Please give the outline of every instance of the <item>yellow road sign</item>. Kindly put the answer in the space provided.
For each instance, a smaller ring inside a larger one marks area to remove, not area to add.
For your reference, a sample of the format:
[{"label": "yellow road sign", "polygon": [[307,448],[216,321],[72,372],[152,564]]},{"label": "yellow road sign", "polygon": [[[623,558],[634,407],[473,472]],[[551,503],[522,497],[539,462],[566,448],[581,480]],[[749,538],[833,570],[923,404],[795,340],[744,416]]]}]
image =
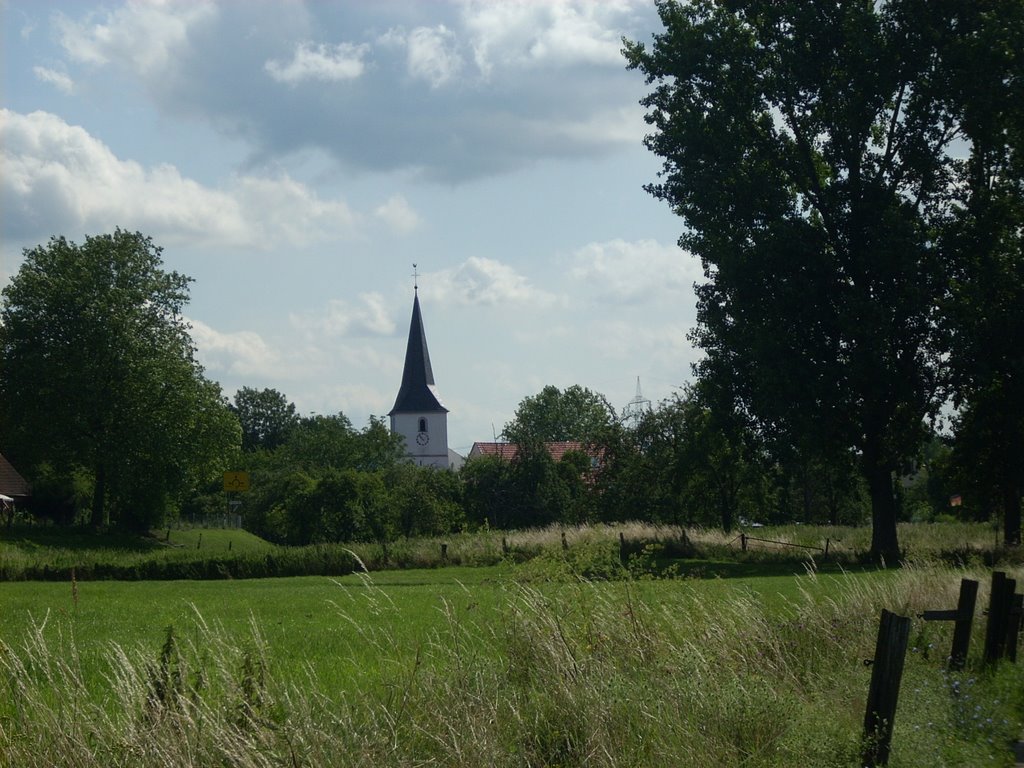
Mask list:
[{"label": "yellow road sign", "polygon": [[225,472],[223,478],[223,487],[224,491],[232,491],[241,492],[248,491],[250,487],[249,472],[239,471],[233,472]]}]

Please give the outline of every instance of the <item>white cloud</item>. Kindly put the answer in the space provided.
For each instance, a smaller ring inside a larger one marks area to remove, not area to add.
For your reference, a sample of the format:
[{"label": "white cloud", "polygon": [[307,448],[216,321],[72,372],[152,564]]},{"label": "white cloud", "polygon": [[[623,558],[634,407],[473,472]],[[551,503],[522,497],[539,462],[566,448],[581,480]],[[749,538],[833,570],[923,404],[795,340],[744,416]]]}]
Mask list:
[{"label": "white cloud", "polygon": [[552,306],[565,300],[530,284],[527,278],[517,272],[510,266],[495,260],[481,257],[471,257],[455,269],[429,274],[423,282],[423,291],[437,301],[452,301],[467,305],[524,305]]},{"label": "white cloud", "polygon": [[220,332],[205,323],[195,319],[188,319],[191,326],[191,336],[197,348],[197,357],[206,369],[242,377],[264,377],[279,376],[282,366],[279,354],[274,351],[259,334],[251,331],[243,331],[231,333]]},{"label": "white cloud", "polygon": [[105,12],[99,21],[95,20],[99,13],[89,15],[82,21],[76,21],[59,12],[54,15],[54,22],[60,43],[73,60],[84,63],[100,65],[116,62],[148,76],[163,71],[180,56],[181,49],[186,46],[191,28],[215,17],[217,13],[216,5],[208,0],[199,0],[183,3],[170,0],[129,0],[125,5],[114,11]]},{"label": "white cloud", "polygon": [[623,27],[636,3],[575,1],[493,3],[488,0],[469,0],[463,4],[463,23],[471,33],[475,63],[486,77],[497,68],[522,68],[548,64],[561,65],[577,63],[623,66],[620,52]]},{"label": "white cloud", "polygon": [[357,79],[365,70],[364,58],[370,47],[364,44],[341,43],[333,46],[322,44],[315,46],[308,42],[302,42],[297,47],[292,59],[286,63],[271,59],[265,63],[265,69],[274,80],[292,85],[309,80],[333,82]]},{"label": "white cloud", "polygon": [[599,298],[624,303],[648,302],[661,300],[677,302],[684,297],[688,301],[692,300],[692,285],[703,277],[699,260],[673,244],[667,245],[651,240],[644,240],[632,242],[617,239],[606,242],[588,244],[574,253],[569,273],[570,277],[588,284],[596,290]]},{"label": "white cloud", "polygon": [[221,239],[236,240],[244,231],[243,217],[236,202],[226,194],[208,189],[180,175],[172,166],[160,165],[148,170],[133,161],[121,161],[103,144],[80,127],[69,125],[56,116],[42,111],[24,115],[0,109],[0,151],[5,171],[0,186],[5,202],[5,222],[17,233],[51,233],[55,231],[110,228],[117,225]]},{"label": "white cloud", "polygon": [[104,231],[119,226],[145,231],[166,242],[183,242],[263,249],[282,245],[299,246],[353,235],[359,220],[343,200],[322,200],[312,189],[286,176],[272,177],[239,176],[230,181],[224,189],[212,189],[182,175],[173,165],[161,164],[148,169],[133,161],[118,159],[107,146],[79,127],[69,125],[55,115],[40,112],[24,115],[0,109],[0,156],[4,170],[0,183],[0,195],[4,200],[4,222],[9,234],[31,240],[58,231]]},{"label": "white cloud", "polygon": [[634,361],[639,357],[670,361],[673,368],[685,371],[698,355],[687,337],[690,327],[682,323],[631,322],[624,320],[606,318],[596,320],[590,327],[587,335],[583,337],[595,353],[610,359]]},{"label": "white cloud", "polygon": [[34,66],[33,72],[37,79],[43,82],[51,84],[63,93],[71,93],[74,89],[74,81],[65,73],[39,66]]},{"label": "white cloud", "polygon": [[408,57],[407,61],[409,74],[415,78],[427,81],[434,88],[438,88],[456,76],[464,63],[455,48],[455,34],[442,24],[432,28],[420,27],[413,30],[408,37]]},{"label": "white cloud", "polygon": [[330,301],[324,311],[316,313],[292,314],[290,318],[292,325],[305,333],[309,339],[335,338],[350,336],[390,336],[395,332],[396,326],[385,303],[383,296],[375,292],[360,294],[357,304],[338,299]]},{"label": "white cloud", "polygon": [[[69,61],[116,68],[139,83],[164,118],[188,117],[207,122],[214,130],[251,143],[253,156],[270,162],[310,149],[326,150],[348,169],[408,172],[420,178],[455,182],[510,172],[546,158],[595,156],[638,144],[646,131],[637,102],[643,91],[642,79],[626,71],[620,52],[622,36],[640,37],[656,26],[656,9],[645,0],[510,0],[503,2],[473,0],[417,4],[408,28],[409,7],[402,3],[231,3],[131,0],[115,10],[56,14],[52,25]],[[297,86],[314,81],[345,85],[329,90]],[[110,82],[96,78],[97,89]]]},{"label": "white cloud", "polygon": [[607,110],[599,111],[577,117],[567,117],[559,114],[533,124],[537,129],[551,135],[565,138],[574,142],[595,145],[605,143],[635,144],[646,131],[643,108],[636,104]]},{"label": "white cloud", "polygon": [[381,205],[374,209],[374,215],[391,229],[403,234],[407,234],[415,230],[421,223],[420,217],[403,196],[399,195],[394,195]]},{"label": "white cloud", "polygon": [[285,175],[274,177],[241,176],[236,179],[229,189],[244,212],[248,229],[246,244],[269,248],[279,244],[303,246],[353,235],[358,228],[359,218],[343,200],[326,200],[319,197],[313,189]]},{"label": "white cloud", "polygon": [[368,420],[364,421],[354,414],[383,415],[390,409],[394,401],[394,393],[385,393],[369,385],[342,383],[335,383],[303,392],[303,401],[322,404],[320,413],[336,413],[340,411],[351,419],[355,428],[360,429],[366,426]]},{"label": "white cloud", "polygon": [[341,341],[308,328],[304,338],[297,339],[285,333],[266,338],[253,331],[222,332],[195,318],[189,320],[192,338],[197,348],[197,357],[210,377],[220,382],[225,392],[230,393],[242,386],[276,387],[293,399],[301,412],[334,413],[341,411],[353,417],[357,427],[362,425],[363,414],[382,413],[390,406],[394,393],[372,385],[383,374],[388,382],[401,380],[401,360],[393,355],[383,354],[376,340]]}]

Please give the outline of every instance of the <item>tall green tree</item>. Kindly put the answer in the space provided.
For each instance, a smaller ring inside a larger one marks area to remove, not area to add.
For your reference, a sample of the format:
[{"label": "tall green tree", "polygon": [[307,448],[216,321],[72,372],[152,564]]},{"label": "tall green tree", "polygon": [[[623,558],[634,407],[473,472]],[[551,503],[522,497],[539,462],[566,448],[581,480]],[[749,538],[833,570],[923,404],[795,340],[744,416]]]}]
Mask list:
[{"label": "tall green tree", "polygon": [[915,1],[807,3],[802,0],[665,0],[657,4],[664,28],[650,48],[636,41],[624,45],[629,66],[642,72],[654,89],[643,101],[652,130],[646,145],[664,160],[660,181],[648,188],[682,217],[687,228],[679,243],[702,259],[707,281],[698,287],[698,326],[693,337],[707,354],[696,370],[702,379],[724,391],[763,439],[822,445],[828,452],[853,446],[871,497],[874,554],[897,555],[895,472],[924,440],[923,422],[939,408],[936,309],[946,285],[935,242],[936,229],[950,212],[951,181],[957,176],[952,145],[962,134],[950,80],[955,50],[965,33],[957,24],[965,3]]},{"label": "tall green tree", "polygon": [[752,505],[763,479],[758,466],[751,458],[751,450],[736,427],[702,402],[696,388],[688,388],[644,414],[634,430],[627,433],[629,449],[617,451],[602,502],[612,515],[621,516],[625,511],[628,519],[644,519],[675,524],[717,525],[728,531],[734,528],[740,516],[763,512],[763,507]]},{"label": "tall green tree", "polygon": [[1021,541],[1021,497],[1024,477],[1024,351],[1019,340],[1024,337],[1024,67],[1024,4],[1018,0],[990,0],[963,5],[958,22],[967,30],[956,51],[958,60],[951,82],[957,94],[957,107],[969,154],[958,166],[960,198],[941,242],[954,274],[945,314],[949,338],[952,397],[958,412],[955,422],[956,460],[967,487],[962,489],[987,507],[1002,510],[1005,543],[1018,546]]},{"label": "tall green tree", "polygon": [[188,299],[188,277],[162,269],[161,250],[146,236],[117,229],[113,234],[87,237],[81,246],[57,236],[44,245],[25,251],[23,264],[2,295],[0,338],[0,407],[5,437],[33,464],[47,463],[70,472],[80,468],[90,473],[93,484],[91,522],[96,527],[111,521],[139,528],[156,521],[190,488],[224,469],[227,457],[240,441],[240,429],[217,385],[207,380],[197,362],[182,310]]},{"label": "tall green tree", "polygon": [[514,496],[511,475],[511,463],[502,457],[494,455],[486,455],[467,460],[458,474],[463,484],[463,497],[467,521],[475,525],[485,525],[492,528],[504,529],[512,526]]},{"label": "tall green tree", "polygon": [[286,396],[274,389],[266,388],[258,390],[250,387],[243,387],[236,392],[233,400],[232,409],[238,417],[242,428],[242,448],[246,451],[261,449],[273,450],[284,441],[289,431],[299,423],[295,405],[288,400]]}]

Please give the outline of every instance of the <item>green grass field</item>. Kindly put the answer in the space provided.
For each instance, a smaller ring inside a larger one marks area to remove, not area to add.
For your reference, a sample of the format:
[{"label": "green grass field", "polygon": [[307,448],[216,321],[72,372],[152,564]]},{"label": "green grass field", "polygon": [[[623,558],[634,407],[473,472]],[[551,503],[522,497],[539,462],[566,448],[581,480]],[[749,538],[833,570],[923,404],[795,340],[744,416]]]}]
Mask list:
[{"label": "green grass field", "polygon": [[[500,623],[516,570],[510,566],[378,572],[363,576],[260,579],[232,581],[82,582],[0,582],[0,602],[4,607],[0,640],[14,646],[32,626],[42,627],[45,639],[56,644],[73,639],[86,670],[101,671],[111,643],[147,650],[155,658],[169,625],[180,633],[193,633],[203,621],[216,625],[231,642],[241,645],[251,640],[253,627],[258,626],[276,671],[293,679],[307,665],[315,666],[326,687],[325,694],[351,683],[353,676],[373,676],[381,660],[380,644],[388,645],[389,663],[401,662],[447,629],[452,614],[469,626],[487,627]],[[871,582],[893,578],[892,570],[822,576],[814,580],[780,576],[698,580],[652,580],[600,585],[610,599],[624,601],[627,592],[644,603],[669,605],[680,596],[699,594],[712,601],[750,599],[781,616],[802,600],[834,597],[846,580]],[[560,593],[577,585],[545,582],[538,586],[542,593]],[[482,646],[486,632],[471,633]]]}]

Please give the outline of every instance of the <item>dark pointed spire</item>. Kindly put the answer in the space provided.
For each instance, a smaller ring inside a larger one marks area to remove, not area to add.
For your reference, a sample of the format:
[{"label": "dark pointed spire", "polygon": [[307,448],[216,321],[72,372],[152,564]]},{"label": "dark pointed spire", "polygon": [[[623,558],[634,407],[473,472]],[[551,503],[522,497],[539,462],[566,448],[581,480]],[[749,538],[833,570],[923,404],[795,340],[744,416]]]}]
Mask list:
[{"label": "dark pointed spire", "polygon": [[406,413],[447,412],[436,391],[418,299],[418,291],[415,292],[414,301],[401,387],[393,407],[389,414]]}]

